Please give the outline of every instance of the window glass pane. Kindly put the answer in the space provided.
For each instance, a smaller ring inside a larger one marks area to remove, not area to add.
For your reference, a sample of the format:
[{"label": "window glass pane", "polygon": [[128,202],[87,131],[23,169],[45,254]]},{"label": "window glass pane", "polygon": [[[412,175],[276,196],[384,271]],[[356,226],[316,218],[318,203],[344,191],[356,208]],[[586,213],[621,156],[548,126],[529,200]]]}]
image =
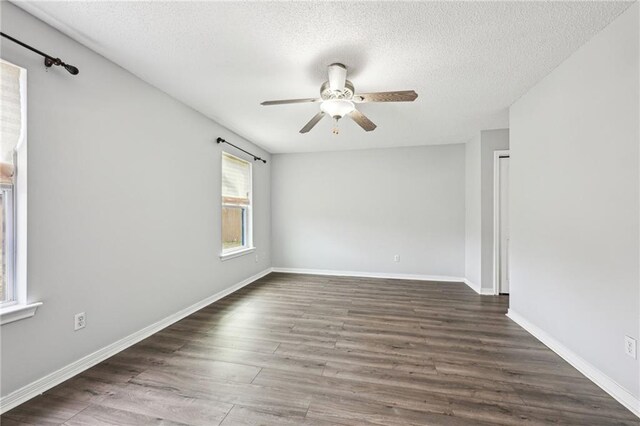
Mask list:
[{"label": "window glass pane", "polygon": [[8,245],[6,229],[7,231],[7,222],[6,224],[7,216],[5,210],[7,203],[5,190],[0,191],[0,239],[1,243],[0,252],[0,302],[6,301],[7,297],[7,293],[6,289],[7,283],[7,251]]},{"label": "window glass pane", "polygon": [[238,206],[223,206],[222,211],[222,236],[223,250],[226,250],[243,247],[245,244],[245,228],[244,224],[245,220],[245,208]]},{"label": "window glass pane", "polygon": [[251,180],[250,163],[225,153],[223,153],[222,160],[222,192],[223,202],[235,204],[249,204],[249,196],[251,188]]},{"label": "window glass pane", "polygon": [[20,142],[23,122],[22,111],[22,99],[20,83],[21,69],[11,64],[0,61],[0,110],[1,114],[0,125],[0,138],[2,141],[0,152],[0,162],[4,164],[3,171],[12,169],[15,165],[13,163],[13,154],[14,150]]},{"label": "window glass pane", "polygon": [[13,244],[14,240],[13,229],[13,222],[14,218],[13,207],[13,197],[12,186],[4,184],[0,188],[0,289],[0,303],[14,300],[13,263]]}]

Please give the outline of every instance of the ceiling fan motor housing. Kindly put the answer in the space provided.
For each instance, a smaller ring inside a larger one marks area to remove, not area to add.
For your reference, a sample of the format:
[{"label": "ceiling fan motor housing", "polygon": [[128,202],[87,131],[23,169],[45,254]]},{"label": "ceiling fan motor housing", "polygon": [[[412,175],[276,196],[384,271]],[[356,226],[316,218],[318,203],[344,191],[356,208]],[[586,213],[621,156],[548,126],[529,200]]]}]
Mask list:
[{"label": "ceiling fan motor housing", "polygon": [[348,80],[346,80],[343,90],[335,90],[331,89],[329,81],[325,81],[321,86],[320,93],[322,100],[339,99],[351,100],[353,97],[355,92],[353,84]]}]

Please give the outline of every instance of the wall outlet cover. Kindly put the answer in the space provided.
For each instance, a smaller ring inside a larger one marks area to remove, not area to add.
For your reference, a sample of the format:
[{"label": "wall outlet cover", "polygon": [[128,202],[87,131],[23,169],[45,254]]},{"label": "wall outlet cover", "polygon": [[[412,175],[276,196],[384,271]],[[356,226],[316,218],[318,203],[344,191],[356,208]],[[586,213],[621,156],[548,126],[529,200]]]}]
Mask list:
[{"label": "wall outlet cover", "polygon": [[637,359],[637,341],[629,336],[625,336],[625,353],[631,357],[635,359]]},{"label": "wall outlet cover", "polygon": [[86,326],[86,315],[83,311],[82,313],[75,314],[74,319],[74,331],[80,330]]},{"label": "wall outlet cover", "polygon": [[396,255],[398,254],[394,255],[394,262],[399,262],[400,260],[400,255]]}]

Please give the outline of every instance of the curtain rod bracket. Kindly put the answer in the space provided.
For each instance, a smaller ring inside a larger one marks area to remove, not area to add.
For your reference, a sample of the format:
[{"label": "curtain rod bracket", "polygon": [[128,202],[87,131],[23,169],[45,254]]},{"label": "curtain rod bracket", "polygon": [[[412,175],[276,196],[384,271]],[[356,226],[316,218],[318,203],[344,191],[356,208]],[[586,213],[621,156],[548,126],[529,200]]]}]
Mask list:
[{"label": "curtain rod bracket", "polygon": [[267,161],[243,149],[231,143],[220,137],[219,136],[216,140],[217,144],[224,143],[225,143],[249,155],[253,157],[254,161],[262,161],[266,165]]}]

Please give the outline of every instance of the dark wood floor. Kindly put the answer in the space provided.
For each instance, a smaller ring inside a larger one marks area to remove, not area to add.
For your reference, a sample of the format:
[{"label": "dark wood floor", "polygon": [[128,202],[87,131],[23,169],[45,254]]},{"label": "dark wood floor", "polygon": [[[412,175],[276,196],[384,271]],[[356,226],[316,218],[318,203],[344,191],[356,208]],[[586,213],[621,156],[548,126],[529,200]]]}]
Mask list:
[{"label": "dark wood floor", "polygon": [[464,284],[273,274],[181,321],[2,416],[2,426],[26,424],[98,425],[102,424],[223,425],[403,425],[570,424],[583,425],[640,424],[632,414],[505,316],[508,297],[478,296]]}]

